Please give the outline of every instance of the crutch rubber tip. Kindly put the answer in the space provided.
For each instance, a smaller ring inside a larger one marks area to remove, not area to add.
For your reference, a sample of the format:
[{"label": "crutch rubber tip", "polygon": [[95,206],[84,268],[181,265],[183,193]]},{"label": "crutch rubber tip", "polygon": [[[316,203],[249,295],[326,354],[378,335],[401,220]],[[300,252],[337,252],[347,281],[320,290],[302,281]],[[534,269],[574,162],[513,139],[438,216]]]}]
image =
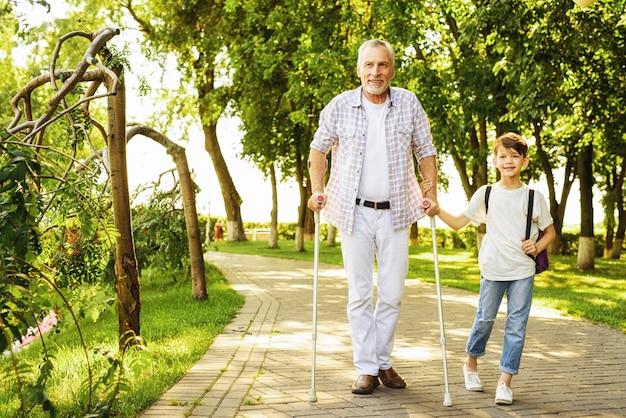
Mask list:
[{"label": "crutch rubber tip", "polygon": [[446,406],[451,406],[453,405],[452,400],[450,393],[445,393],[444,398],[443,405]]},{"label": "crutch rubber tip", "polygon": [[311,402],[317,402],[317,398],[316,394],[312,392],[312,393],[309,394],[309,398],[308,401]]}]

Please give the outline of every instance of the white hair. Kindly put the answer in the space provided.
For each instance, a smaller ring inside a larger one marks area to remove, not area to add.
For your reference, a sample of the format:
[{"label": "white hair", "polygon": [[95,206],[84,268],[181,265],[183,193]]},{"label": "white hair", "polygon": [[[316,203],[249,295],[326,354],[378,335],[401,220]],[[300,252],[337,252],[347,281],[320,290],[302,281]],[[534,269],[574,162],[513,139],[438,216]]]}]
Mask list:
[{"label": "white hair", "polygon": [[357,68],[361,66],[363,52],[366,48],[371,47],[383,47],[387,49],[389,53],[391,60],[392,67],[395,68],[395,54],[393,48],[389,42],[383,40],[377,39],[371,39],[364,42],[359,48],[358,53]]}]

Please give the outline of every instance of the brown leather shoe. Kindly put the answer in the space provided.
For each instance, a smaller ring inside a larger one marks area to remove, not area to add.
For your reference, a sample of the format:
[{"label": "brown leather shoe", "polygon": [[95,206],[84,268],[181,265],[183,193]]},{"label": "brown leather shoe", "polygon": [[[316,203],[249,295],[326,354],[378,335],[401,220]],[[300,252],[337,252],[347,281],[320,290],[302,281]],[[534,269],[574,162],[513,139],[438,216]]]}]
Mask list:
[{"label": "brown leather shoe", "polygon": [[406,388],[406,383],[391,367],[387,370],[379,370],[378,375],[383,384],[387,387],[397,389]]},{"label": "brown leather shoe", "polygon": [[377,376],[367,375],[360,375],[352,386],[352,393],[357,394],[371,394],[375,388],[379,386],[380,384]]}]

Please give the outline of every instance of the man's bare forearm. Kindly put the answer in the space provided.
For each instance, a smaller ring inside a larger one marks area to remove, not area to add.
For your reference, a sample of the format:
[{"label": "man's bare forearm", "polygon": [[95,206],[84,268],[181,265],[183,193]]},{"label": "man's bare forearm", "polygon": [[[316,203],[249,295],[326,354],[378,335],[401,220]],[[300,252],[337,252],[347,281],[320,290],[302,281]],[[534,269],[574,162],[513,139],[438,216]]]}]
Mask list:
[{"label": "man's bare forearm", "polygon": [[419,168],[420,174],[423,180],[431,182],[431,187],[426,191],[424,197],[434,199],[436,202],[437,198],[437,188],[438,174],[437,161],[435,156],[431,156],[423,159],[419,161]]},{"label": "man's bare forearm", "polygon": [[311,181],[312,190],[312,194],[318,193],[323,195],[325,186],[326,160],[326,155],[323,153],[315,149],[311,149],[308,162],[309,166],[309,173]]}]

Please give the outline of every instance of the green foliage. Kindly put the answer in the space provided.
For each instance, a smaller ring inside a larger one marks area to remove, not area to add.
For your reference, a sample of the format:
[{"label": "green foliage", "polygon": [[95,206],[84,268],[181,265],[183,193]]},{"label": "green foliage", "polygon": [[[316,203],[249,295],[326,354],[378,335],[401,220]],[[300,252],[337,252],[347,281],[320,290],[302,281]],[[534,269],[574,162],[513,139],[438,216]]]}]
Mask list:
[{"label": "green foliage", "polygon": [[[47,263],[55,272],[56,283],[59,287],[66,288],[85,283],[94,284],[104,282],[113,285],[116,278],[110,268],[113,261],[113,239],[116,233],[112,223],[103,225],[95,224],[88,219],[78,216],[67,219],[64,226],[52,229],[45,235],[48,259]],[[96,228],[102,225],[105,229]]]},{"label": "green foliage", "polygon": [[[285,176],[292,177],[306,158],[299,157],[308,154],[308,147],[313,135],[315,123],[312,119],[333,96],[352,84],[354,79],[354,61],[349,57],[353,34],[347,27],[353,29],[358,18],[351,5],[313,0],[304,2],[247,2],[246,16],[236,23],[237,30],[228,41],[228,54],[237,69],[232,76],[236,114],[242,119],[245,132],[242,142],[244,155],[252,160],[264,173],[268,173],[270,165],[275,165]],[[253,61],[258,65],[246,65]]]},{"label": "green foliage", "polygon": [[[110,219],[109,201],[105,197],[105,185],[101,183],[99,165],[77,164],[77,156],[89,142],[87,118],[81,113],[75,113],[50,129],[37,148],[4,134],[0,150],[0,226],[3,232],[0,236],[0,331],[0,352],[8,352],[12,367],[5,368],[6,378],[13,382],[13,389],[19,394],[17,407],[21,416],[27,416],[37,405],[52,416],[56,407],[48,397],[48,383],[57,361],[42,337],[45,331],[42,325],[48,315],[53,315],[65,324],[57,329],[76,327],[81,342],[82,335],[77,322],[77,317],[87,317],[92,321],[97,320],[112,302],[112,286],[102,286],[101,282],[110,272],[108,266],[116,233]],[[24,367],[13,351],[34,338],[41,342],[43,362],[36,367]],[[92,406],[93,390],[89,385],[84,405]],[[95,284],[88,290],[85,284]],[[82,353],[87,356],[84,344]]]},{"label": "green foliage", "polygon": [[[474,254],[476,253],[476,228],[471,225],[467,227],[457,231],[447,228],[437,228],[437,240],[439,248],[466,250]],[[558,255],[575,256],[578,252],[580,233],[564,232],[561,236],[561,240]],[[296,231],[297,223],[278,223],[278,237],[279,241],[287,241],[294,240]],[[431,229],[424,227],[418,227],[418,234],[415,245],[420,246],[430,246],[431,238]],[[603,232],[598,232],[595,236],[595,253],[596,257],[602,257],[604,253],[604,246],[605,242]],[[270,223],[248,222],[243,224],[246,230],[251,232],[256,229],[269,229]],[[323,241],[327,240],[328,232],[328,224],[322,223],[320,226],[320,239]],[[626,242],[622,251],[626,252]]]},{"label": "green foliage", "polygon": [[[93,349],[94,354],[101,356],[108,363],[108,368],[104,369],[100,378],[96,380],[94,388],[99,397],[98,401],[85,417],[108,417],[117,409],[118,399],[122,394],[132,394],[132,384],[150,365],[152,361],[150,353],[142,343],[142,339],[130,333],[122,338],[126,340],[120,346],[126,347],[123,351],[113,352],[105,347],[97,347]],[[82,387],[92,384],[91,380],[87,379],[83,383]]]},{"label": "green foliage", "polygon": [[133,231],[138,261],[140,269],[148,267],[161,269],[164,273],[187,269],[189,265],[189,249],[184,215],[181,202],[181,196],[177,183],[174,188],[167,190],[159,188],[157,182],[145,188],[151,193],[144,202],[133,205],[132,213],[133,219]]},{"label": "green foliage", "polygon": [[[1,276],[0,289],[0,324],[4,338],[0,338],[0,353],[10,346],[13,339],[25,334],[27,329],[34,324],[32,312],[38,313],[42,310],[31,297],[30,292],[37,291],[37,284],[31,282],[32,263],[42,250],[39,235],[38,218],[42,206],[36,181],[41,169],[40,165],[32,158],[32,154],[20,147],[2,146],[0,160],[0,231],[0,272]],[[44,303],[43,308],[50,305]]]},{"label": "green foliage", "polygon": [[0,175],[0,227],[2,231],[0,242],[3,259],[14,257],[31,262],[40,251],[37,220],[42,204],[39,198],[39,189],[36,182],[41,170],[40,164],[35,160],[29,151],[19,147],[2,147]]},{"label": "green foliage", "polygon": [[[281,240],[294,240],[295,238],[297,223],[278,223],[277,227],[278,239]],[[251,232],[257,229],[266,229],[270,228],[270,223],[268,222],[263,223],[259,222],[244,222],[244,230]],[[327,233],[328,225],[326,224],[320,224],[320,237],[326,237]]]}]

